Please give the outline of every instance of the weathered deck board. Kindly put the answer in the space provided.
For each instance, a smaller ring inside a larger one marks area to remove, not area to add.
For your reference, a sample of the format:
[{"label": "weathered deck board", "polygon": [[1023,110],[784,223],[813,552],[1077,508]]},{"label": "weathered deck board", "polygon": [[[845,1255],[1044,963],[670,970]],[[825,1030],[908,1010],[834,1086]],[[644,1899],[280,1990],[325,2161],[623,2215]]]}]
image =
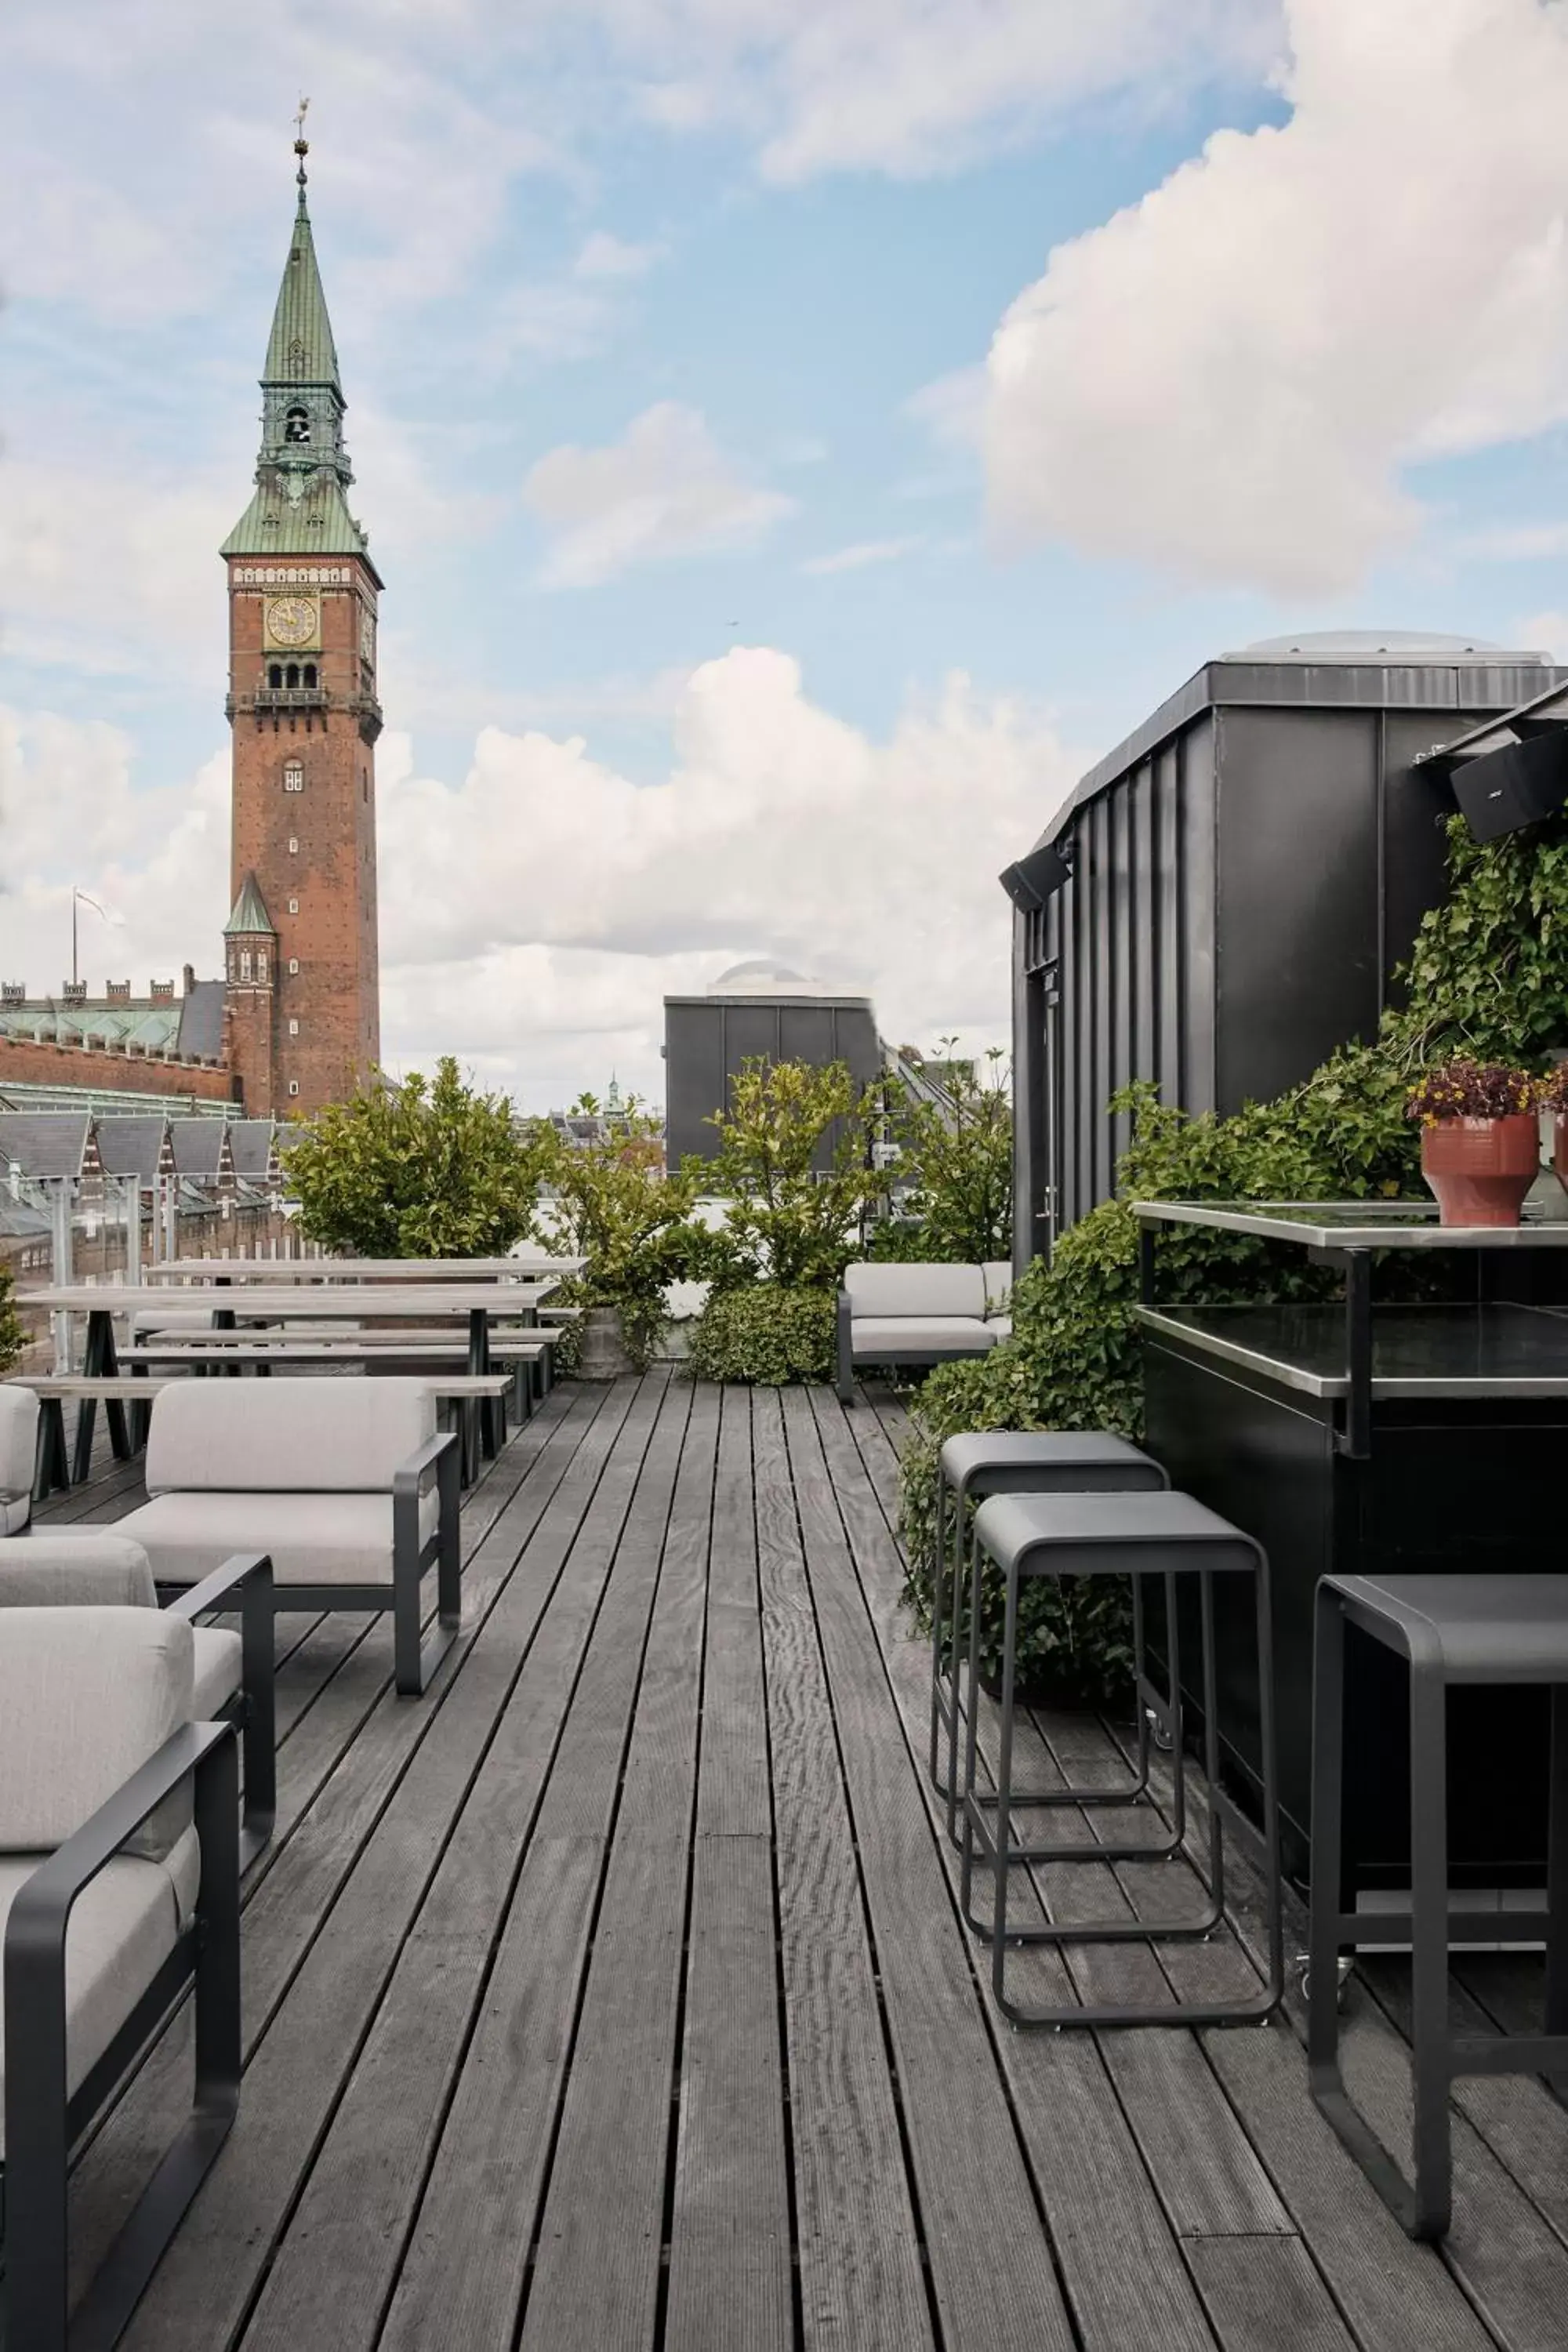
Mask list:
[{"label": "weathered deck board", "polygon": [[[903,1614],[896,1525],[898,1399],[703,1390],[662,1372],[599,1391],[564,1383],[464,1498],[465,1633],[424,1700],[395,1696],[384,1620],[331,1615],[280,1627],[280,1832],[245,1887],[247,2083],[237,2126],[125,2339],[132,2352],[1549,2352],[1568,2306],[1568,2120],[1539,2085],[1487,2080],[1458,2088],[1457,2230],[1443,2254],[1405,2241],[1308,2100],[1298,2010],[1265,2030],[1026,2036],[999,2026],[981,1952],[956,1916],[956,1862],[924,1772],[926,1652]],[[76,2254],[89,2266],[147,2171],[184,2097],[187,2021],[179,2016],[79,2159],[72,2192]],[[1242,1887],[1238,1934],[1163,1950],[1021,1956],[1029,1980],[1060,1999],[1125,1988],[1163,1999],[1209,1988],[1256,1962],[1256,1922]],[[1405,1974],[1394,1961],[1369,1967],[1352,1997],[1352,2074],[1391,2134],[1402,2126]],[[1184,1871],[1096,1861],[1018,1874],[1017,1913],[1171,1906]],[[1092,1719],[1039,1716],[1021,1727],[1020,1770],[1095,1781],[1124,1769],[1123,1744]],[[1454,1998],[1518,2031],[1539,1991],[1540,1961],[1463,1962]],[[100,1439],[92,1482],[39,1516],[60,1526],[107,1521],[140,1499],[134,1468],[112,1464]],[[1142,1813],[1058,1809],[1062,1842],[1103,1840]]]}]

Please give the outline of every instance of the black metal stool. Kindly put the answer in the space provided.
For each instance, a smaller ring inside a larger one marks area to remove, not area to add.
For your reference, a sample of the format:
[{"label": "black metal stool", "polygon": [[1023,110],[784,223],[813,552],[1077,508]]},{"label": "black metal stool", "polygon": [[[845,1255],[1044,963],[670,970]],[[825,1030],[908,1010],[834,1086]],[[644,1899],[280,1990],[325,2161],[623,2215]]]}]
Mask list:
[{"label": "black metal stool", "polygon": [[[982,1503],[975,1516],[970,1605],[970,1690],[977,1687],[981,1560],[991,1558],[1005,1579],[1005,1605],[997,1783],[992,1810],[976,1792],[977,1707],[968,1710],[962,1809],[962,1906],[967,1924],[991,1944],[993,1991],[1002,2011],[1017,2026],[1184,2025],[1254,2021],[1269,2015],[1283,1991],[1283,1963],[1269,1584],[1267,1558],[1258,1542],[1185,1494],[1163,1492],[993,1497]],[[1042,1850],[1013,1844],[1010,1822],[1019,1588],[1026,1576],[1131,1576],[1198,1577],[1205,1765],[1210,1815],[1207,1871],[1198,1870],[1210,1906],[1202,1917],[1166,1921],[1127,1918],[1008,1928],[1008,1870],[1029,1858],[1096,1863],[1120,1857],[1156,1858],[1163,1849],[1079,1846]],[[1006,1998],[1005,1971],[1007,1946],[1206,1937],[1224,1917],[1224,1830],[1239,1820],[1220,1785],[1213,1587],[1215,1573],[1251,1577],[1255,1592],[1268,1977],[1262,1991],[1245,2000],[1176,2003],[1162,2008],[1097,2005],[1025,2009]],[[994,1884],[991,1922],[975,1919],[971,1900],[976,1844],[991,1865]]]},{"label": "black metal stool", "polygon": [[[1166,1488],[1169,1480],[1163,1467],[1129,1441],[1110,1432],[975,1432],[952,1437],[942,1445],[937,1470],[933,1580],[930,1772],[936,1790],[946,1798],[948,1834],[958,1843],[958,1730],[961,1709],[959,1675],[968,1503],[998,1494],[1147,1491]],[[1121,1789],[1014,1792],[1014,1804],[1131,1804],[1142,1800],[1148,1790],[1150,1714],[1170,1739],[1175,1762],[1176,1843],[1180,1843],[1184,1810],[1179,1723],[1179,1686],[1173,1667],[1169,1696],[1152,1688],[1145,1673],[1141,1580],[1133,1580],[1134,1671],[1139,1699],[1137,1777]],[[939,1754],[945,1732],[947,1751],[945,1780]],[[951,1545],[948,1538],[950,1496],[952,1514]]]},{"label": "black metal stool", "polygon": [[[1311,2095],[1379,2193],[1412,2237],[1433,2240],[1447,2231],[1451,2210],[1450,2084],[1460,2074],[1520,2073],[1568,2075],[1568,1576],[1436,1575],[1390,1577],[1329,1576],[1319,1584],[1316,1614],[1312,1786],[1309,2058]],[[1447,1691],[1454,1685],[1551,1686],[1551,1791],[1544,2032],[1535,2036],[1456,2034],[1447,2013],[1449,1938],[1534,1941],[1541,1936],[1540,1910],[1450,1913],[1447,1885]],[[1342,1913],[1343,1654],[1347,1622],[1405,1660],[1410,1673],[1411,1908],[1408,1915]],[[1407,1935],[1412,1953],[1414,2187],[1352,2104],[1339,2063],[1338,1958],[1362,1937],[1398,1942]]]}]

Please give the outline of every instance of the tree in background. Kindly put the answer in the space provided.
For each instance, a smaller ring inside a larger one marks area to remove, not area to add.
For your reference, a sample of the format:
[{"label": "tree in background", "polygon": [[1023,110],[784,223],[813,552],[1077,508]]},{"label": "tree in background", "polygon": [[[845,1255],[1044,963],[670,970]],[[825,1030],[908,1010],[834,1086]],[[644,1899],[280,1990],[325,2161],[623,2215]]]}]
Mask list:
[{"label": "tree in background", "polygon": [[636,1095],[628,1096],[611,1118],[603,1118],[597,1099],[585,1093],[572,1107],[573,1117],[597,1123],[597,1132],[574,1141],[544,1121],[538,1128],[539,1172],[549,1192],[550,1245],[587,1261],[583,1273],[563,1286],[562,1297],[586,1307],[610,1307],[619,1314],[625,1348],[636,1364],[647,1363],[663,1322],[665,1287],[687,1271],[692,1236],[688,1219],[699,1188],[695,1172],[665,1173],[660,1124]]},{"label": "tree in background", "polygon": [[956,1037],[943,1037],[940,1057],[918,1058],[940,1088],[939,1100],[917,1094],[900,1079],[889,1082],[889,1138],[899,1149],[891,1173],[900,1190],[900,1214],[879,1229],[878,1255],[971,1264],[1007,1260],[1012,1249],[1012,1114],[1010,1070],[1001,1048],[989,1050],[980,1066],[953,1056]]},{"label": "tree in background", "polygon": [[0,1265],[0,1371],[7,1370],[17,1360],[25,1342],[26,1335],[15,1310],[13,1276],[8,1268]]},{"label": "tree in background", "polygon": [[442,1058],[433,1081],[415,1073],[397,1084],[376,1078],[345,1102],[328,1106],[282,1146],[286,1183],[300,1203],[300,1224],[307,1236],[340,1254],[393,1258],[504,1255],[534,1224],[542,1155],[537,1138],[520,1136],[508,1098],[482,1094],[462,1084],[455,1058]]},{"label": "tree in background", "polygon": [[687,1169],[702,1190],[726,1197],[726,1223],[721,1230],[702,1236],[695,1267],[721,1291],[761,1280],[786,1288],[836,1291],[847,1259],[857,1254],[858,1229],[873,1184],[868,1149],[877,1112],[876,1089],[861,1093],[847,1066],[747,1059],[731,1085],[729,1108],[712,1117],[720,1145],[711,1160],[688,1160]]}]

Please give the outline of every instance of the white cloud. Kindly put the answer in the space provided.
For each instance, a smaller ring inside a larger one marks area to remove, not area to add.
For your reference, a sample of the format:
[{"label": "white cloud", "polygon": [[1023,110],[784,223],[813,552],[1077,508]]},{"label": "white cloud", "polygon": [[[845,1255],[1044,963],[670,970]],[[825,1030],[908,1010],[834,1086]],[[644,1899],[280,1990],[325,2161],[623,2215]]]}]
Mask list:
[{"label": "white cloud", "polygon": [[[758,952],[871,990],[885,1033],[924,1040],[955,1029],[982,1045],[1008,1034],[1009,920],[995,877],[1043,825],[1081,767],[1041,712],[979,696],[959,677],[879,741],[809,701],[795,662],[778,651],[747,647],[701,666],[685,683],[672,721],[673,756],[666,781],[642,788],[592,758],[584,740],[485,728],[460,782],[420,774],[407,737],[388,733],[378,754],[384,1052],[393,1065],[420,1064],[445,1051],[541,1108],[609,1075],[658,1095],[663,994],[699,989],[733,961]],[[5,976],[56,985],[68,966],[68,887],[74,880],[128,919],[101,940],[84,930],[84,966],[90,976],[163,977],[187,961],[215,971],[227,892],[227,753],[219,751],[189,785],[150,793],[133,789],[132,746],[117,730],[0,712],[0,822]]]},{"label": "white cloud", "polygon": [[984,436],[991,514],[1004,540],[1059,536],[1090,551],[1155,562],[1184,575],[1301,594],[1343,589],[1419,525],[1422,511],[1402,475],[1413,462],[1530,436],[1568,413],[1568,16],[1527,0],[1285,0],[1293,55],[1285,85],[1293,110],[1284,127],[1217,133],[1155,193],[1052,255],[1045,275],[1016,300],[993,341]]},{"label": "white cloud", "polygon": [[709,552],[753,543],[793,509],[794,500],[752,483],[715,441],[701,414],[679,403],[658,403],[635,418],[620,442],[595,449],[563,444],[542,457],[531,468],[524,484],[524,502],[553,534],[543,578],[552,585],[585,585],[607,580],[638,562],[677,555]]},{"label": "white cloud", "polygon": [[924,542],[920,535],[851,543],[840,549],[803,562],[800,568],[804,573],[817,575],[830,575],[897,561],[919,549]]},{"label": "white cloud", "polygon": [[1471,535],[1460,544],[1459,553],[1483,561],[1504,562],[1534,561],[1568,553],[1568,520],[1548,520],[1495,526]]},{"label": "white cloud", "polygon": [[1510,635],[1510,642],[1524,649],[1543,651],[1558,664],[1568,663],[1568,612],[1558,609],[1538,613],[1521,621]]},{"label": "white cloud", "polygon": [[637,243],[626,241],[606,231],[595,231],[588,236],[577,255],[574,268],[577,277],[589,279],[623,279],[638,278],[656,266],[665,256],[666,247],[658,242]]},{"label": "white cloud", "polygon": [[906,0],[597,0],[627,56],[648,63],[647,111],[674,131],[702,130],[718,121],[738,121],[757,139],[763,174],[785,183],[843,168],[915,175],[948,172],[1024,137],[1069,107],[1134,90],[1150,105],[1168,105],[1198,82],[1226,74],[1258,75],[1274,51],[1277,0],[925,0],[918,8]]}]

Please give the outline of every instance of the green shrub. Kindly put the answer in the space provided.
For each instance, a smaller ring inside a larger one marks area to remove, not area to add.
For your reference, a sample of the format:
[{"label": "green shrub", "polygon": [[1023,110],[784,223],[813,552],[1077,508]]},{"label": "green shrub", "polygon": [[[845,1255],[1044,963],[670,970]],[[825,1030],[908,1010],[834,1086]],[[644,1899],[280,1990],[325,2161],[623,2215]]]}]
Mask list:
[{"label": "green shrub", "polygon": [[[1373,1042],[1347,1044],[1299,1088],[1223,1119],[1161,1105],[1150,1086],[1131,1087],[1113,1106],[1131,1114],[1131,1141],[1118,1169],[1116,1197],[1094,1208],[1019,1279],[1013,1296],[1014,1337],[984,1359],[939,1369],[920,1390],[901,1469],[901,1518],[916,1616],[929,1624],[936,1454],[947,1435],[974,1429],[1079,1428],[1140,1434],[1142,1374],[1136,1304],[1138,1229],[1130,1204],[1137,1199],[1339,1199],[1409,1197],[1421,1192],[1418,1129],[1404,1116],[1406,1089],[1424,1066],[1458,1054],[1534,1063],[1568,1041],[1568,816],[1483,846],[1458,816],[1447,827],[1451,896],[1424,919],[1404,979],[1406,1001],[1385,1013]],[[1125,1596],[1038,1580],[1022,1619],[1018,1671],[1034,1685],[1074,1685],[1091,1703],[1126,1683],[1129,1625]],[[1193,1228],[1161,1229],[1155,1278],[1160,1300],[1223,1303],[1332,1297],[1336,1277],[1291,1247]],[[982,1653],[992,1673],[1000,1649],[1000,1595],[987,1589],[983,1601]],[[1430,1291],[1442,1272],[1405,1261],[1380,1277],[1411,1291]]]},{"label": "green shrub", "polygon": [[889,1087],[889,1129],[900,1152],[891,1172],[900,1184],[901,1218],[878,1228],[877,1256],[899,1255],[898,1237],[908,1241],[907,1258],[973,1264],[1007,1260],[1012,1249],[1012,1107],[1005,1056],[996,1048],[986,1055],[983,1069],[952,1056],[955,1038],[942,1039],[942,1057],[931,1065],[941,1072],[947,1099],[943,1109],[893,1083]]},{"label": "green shrub", "polygon": [[[634,1363],[646,1367],[663,1328],[667,1285],[686,1276],[697,1232],[688,1222],[698,1184],[691,1168],[669,1177],[665,1174],[661,1123],[636,1096],[628,1096],[615,1118],[585,1142],[567,1139],[546,1122],[540,1122],[537,1146],[543,1180],[550,1192],[552,1245],[586,1262],[581,1273],[562,1286],[559,1302],[615,1308],[620,1316],[624,1343]],[[573,1107],[574,1112],[593,1119],[601,1107],[586,1093]]]},{"label": "green shrub", "polygon": [[868,1135],[875,1096],[861,1093],[847,1064],[814,1065],[748,1058],[731,1086],[729,1108],[711,1118],[719,1142],[710,1160],[689,1158],[681,1172],[702,1190],[727,1198],[725,1224],[698,1236],[689,1270],[721,1291],[772,1281],[785,1289],[835,1289],[849,1258],[857,1254],[858,1230],[871,1187]]},{"label": "green shrub", "polygon": [[18,1360],[25,1343],[25,1332],[15,1309],[13,1276],[8,1268],[0,1265],[0,1372],[10,1369]]},{"label": "green shrub", "polygon": [[286,1182],[300,1202],[301,1230],[329,1250],[368,1257],[504,1255],[531,1227],[538,1185],[538,1153],[516,1133],[511,1106],[504,1097],[482,1095],[463,1086],[454,1058],[442,1058],[433,1082],[416,1073],[397,1085],[377,1078],[344,1102],[328,1106],[282,1145]]},{"label": "green shrub", "polygon": [[746,1287],[714,1292],[693,1330],[689,1361],[693,1378],[767,1385],[831,1379],[835,1369],[836,1296],[826,1290],[758,1283]]}]

